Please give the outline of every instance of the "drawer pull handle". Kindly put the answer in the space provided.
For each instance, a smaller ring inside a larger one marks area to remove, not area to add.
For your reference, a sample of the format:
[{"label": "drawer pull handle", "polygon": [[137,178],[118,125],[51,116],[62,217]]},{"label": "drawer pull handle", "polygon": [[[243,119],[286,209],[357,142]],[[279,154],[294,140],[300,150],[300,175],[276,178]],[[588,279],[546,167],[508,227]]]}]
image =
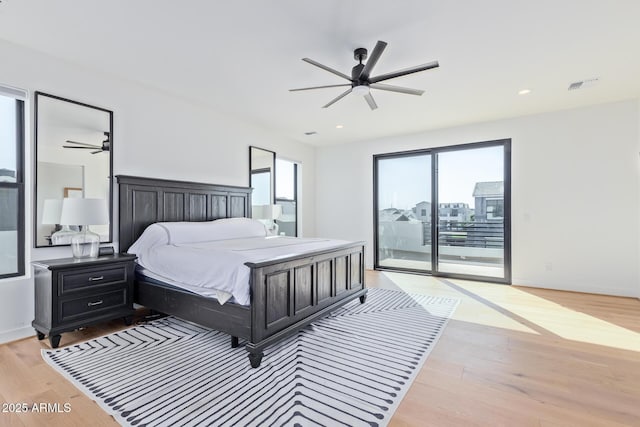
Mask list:
[{"label": "drawer pull handle", "polygon": [[103,303],[103,300],[98,300],[100,301],[92,302],[88,302],[87,306],[95,306],[99,305]]},{"label": "drawer pull handle", "polygon": [[89,281],[96,281],[104,279],[104,276],[98,276],[96,277],[91,277],[90,276]]}]

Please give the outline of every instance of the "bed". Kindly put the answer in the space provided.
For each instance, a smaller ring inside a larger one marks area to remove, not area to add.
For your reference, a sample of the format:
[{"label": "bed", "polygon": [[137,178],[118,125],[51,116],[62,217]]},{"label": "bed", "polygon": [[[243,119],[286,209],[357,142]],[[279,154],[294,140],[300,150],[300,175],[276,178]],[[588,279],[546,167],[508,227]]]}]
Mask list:
[{"label": "bed", "polygon": [[[357,298],[364,304],[366,297],[364,262],[364,244],[360,242],[348,242],[328,249],[321,249],[298,255],[245,263],[249,270],[249,306],[228,302],[222,305],[217,299],[201,295],[142,276],[136,276],[134,298],[135,302],[155,311],[172,315],[229,334],[232,346],[237,347],[242,342],[247,350],[250,363],[253,368],[260,366],[266,347],[297,332],[318,318]],[[151,224],[163,222],[198,222],[229,218],[251,218],[251,188],[119,175],[117,179],[119,186],[119,243],[121,252],[126,252]]]}]

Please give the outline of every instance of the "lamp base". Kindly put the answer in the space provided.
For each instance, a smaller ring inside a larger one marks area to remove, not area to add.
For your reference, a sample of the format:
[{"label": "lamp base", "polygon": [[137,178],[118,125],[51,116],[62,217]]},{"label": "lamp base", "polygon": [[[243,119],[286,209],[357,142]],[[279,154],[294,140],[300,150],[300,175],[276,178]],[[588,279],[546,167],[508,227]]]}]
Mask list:
[{"label": "lamp base", "polygon": [[78,233],[78,232],[70,229],[68,225],[63,225],[61,230],[51,233],[51,245],[61,245],[70,244],[72,237]]},{"label": "lamp base", "polygon": [[71,237],[71,245],[72,253],[74,258],[98,258],[100,239],[99,235],[90,231],[87,225],[83,229],[83,230]]}]

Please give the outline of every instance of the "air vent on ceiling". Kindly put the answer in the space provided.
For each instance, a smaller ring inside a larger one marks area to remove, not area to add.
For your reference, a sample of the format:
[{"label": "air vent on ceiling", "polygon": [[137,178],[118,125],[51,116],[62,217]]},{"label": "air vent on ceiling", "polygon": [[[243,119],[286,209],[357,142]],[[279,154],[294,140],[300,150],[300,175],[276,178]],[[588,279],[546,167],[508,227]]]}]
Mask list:
[{"label": "air vent on ceiling", "polygon": [[315,131],[310,131],[308,132],[304,132],[305,135],[309,136],[317,134],[317,132]]},{"label": "air vent on ceiling", "polygon": [[600,79],[596,78],[590,78],[592,79],[587,79],[571,83],[568,88],[569,91],[575,90],[582,89],[594,86],[598,81]]}]

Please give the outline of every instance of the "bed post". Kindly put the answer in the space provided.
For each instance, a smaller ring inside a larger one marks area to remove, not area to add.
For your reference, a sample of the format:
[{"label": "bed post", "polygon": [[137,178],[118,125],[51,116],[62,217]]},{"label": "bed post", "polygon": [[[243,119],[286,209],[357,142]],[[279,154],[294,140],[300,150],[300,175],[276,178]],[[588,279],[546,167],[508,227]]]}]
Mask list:
[{"label": "bed post", "polygon": [[257,368],[260,366],[262,358],[263,358],[264,354],[262,351],[256,352],[255,353],[250,350],[249,351],[248,357],[252,368]]}]

